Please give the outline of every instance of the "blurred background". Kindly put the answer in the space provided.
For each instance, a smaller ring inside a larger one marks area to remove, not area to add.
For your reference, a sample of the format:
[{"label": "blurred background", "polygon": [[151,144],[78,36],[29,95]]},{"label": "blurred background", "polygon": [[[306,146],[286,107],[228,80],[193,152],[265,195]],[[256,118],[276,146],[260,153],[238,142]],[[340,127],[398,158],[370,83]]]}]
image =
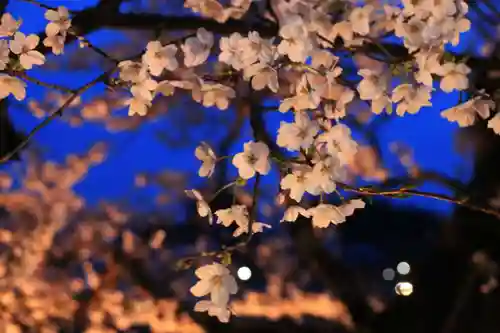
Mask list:
[{"label": "blurred background", "polygon": [[[274,227],[252,239],[246,250],[233,253],[231,269],[239,280],[240,290],[231,307],[235,314],[228,325],[192,310],[195,300],[188,292],[195,279],[192,268],[175,265],[180,258],[234,243],[229,230],[211,225],[196,215],[196,203],[185,196],[184,189],[195,188],[209,196],[235,179],[237,170],[227,161],[218,164],[214,175],[209,180],[197,177],[199,163],[193,152],[201,140],[210,144],[218,156],[229,156],[242,150],[243,143],[253,138],[248,114],[257,108],[270,136],[274,137],[280,121],[291,118],[276,111],[280,101],[262,93],[256,106],[236,99],[226,111],[202,107],[187,93],[157,99],[146,117],[128,117],[123,94],[100,83],[87,91],[60,117],[38,133],[21,153],[0,167],[0,224],[1,228],[0,332],[111,332],[120,331],[184,332],[442,332],[500,332],[498,277],[500,254],[500,221],[491,216],[427,198],[373,198],[364,210],[359,210],[342,225],[314,231],[309,220],[279,225],[284,209],[276,200],[279,189],[277,169],[262,180],[258,219]],[[433,106],[424,108],[417,115],[373,117],[364,103],[351,102],[346,119],[361,147],[351,173],[360,184],[387,183],[400,178],[414,179],[420,190],[467,198],[477,205],[499,207],[500,139],[481,122],[465,130],[439,116],[439,112],[459,103],[458,93],[445,94],[438,89],[432,95]],[[235,29],[246,32],[262,25],[271,30],[273,22],[257,18],[268,0],[255,1],[239,26],[231,22],[219,24],[200,18],[184,7],[183,0],[75,0],[39,2],[52,7],[63,5],[74,12],[73,23],[91,42],[116,59],[124,59],[143,50],[148,41],[157,38],[165,43],[186,36],[204,25],[225,34]],[[500,5],[492,0],[468,1],[472,29],[461,36],[461,43],[448,51],[465,57],[472,70],[471,85],[496,97],[498,85],[498,26],[500,22]],[[8,153],[44,118],[64,102],[65,94],[28,82],[26,101],[20,102],[8,97],[0,102],[0,155]],[[106,58],[72,41],[61,56],[48,55],[46,64],[29,72],[34,78],[75,89],[113,66]],[[0,9],[24,20],[21,32],[43,34],[46,23],[43,6],[20,0],[4,0]],[[212,210],[229,207],[234,200],[251,206],[252,188],[252,184],[223,192],[212,202]],[[345,58],[343,67],[353,69],[362,58]],[[160,246],[151,245],[164,231],[166,237]],[[216,54],[206,66],[209,71],[216,65]]]}]

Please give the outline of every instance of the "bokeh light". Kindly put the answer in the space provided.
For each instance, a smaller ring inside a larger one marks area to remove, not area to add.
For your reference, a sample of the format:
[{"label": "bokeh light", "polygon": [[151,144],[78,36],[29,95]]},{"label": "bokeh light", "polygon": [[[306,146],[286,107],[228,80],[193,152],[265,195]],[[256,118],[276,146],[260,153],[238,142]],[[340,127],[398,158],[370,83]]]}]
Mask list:
[{"label": "bokeh light", "polygon": [[413,292],[413,285],[409,282],[400,282],[396,284],[395,290],[398,295],[403,296],[408,296],[412,294]]},{"label": "bokeh light", "polygon": [[389,281],[394,279],[395,277],[395,272],[394,270],[390,268],[385,268],[382,273],[384,280],[385,280]]},{"label": "bokeh light", "polygon": [[240,280],[246,281],[250,279],[252,274],[252,273],[249,267],[243,266],[244,267],[240,267],[237,272],[237,275]]},{"label": "bokeh light", "polygon": [[405,275],[409,274],[410,270],[410,265],[406,262],[400,262],[397,266],[397,270],[399,274],[404,275]]}]

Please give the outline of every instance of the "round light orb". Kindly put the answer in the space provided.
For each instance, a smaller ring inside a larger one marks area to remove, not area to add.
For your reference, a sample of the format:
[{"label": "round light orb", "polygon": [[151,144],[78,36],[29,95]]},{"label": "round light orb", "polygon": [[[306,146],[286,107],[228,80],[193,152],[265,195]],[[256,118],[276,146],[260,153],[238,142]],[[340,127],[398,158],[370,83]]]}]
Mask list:
[{"label": "round light orb", "polygon": [[408,296],[412,294],[413,292],[413,285],[409,282],[398,282],[395,287],[395,291],[398,295],[403,296]]},{"label": "round light orb", "polygon": [[250,279],[252,274],[252,273],[249,267],[243,266],[244,267],[240,267],[237,272],[237,275],[240,280],[246,281]]},{"label": "round light orb", "polygon": [[391,268],[387,268],[383,270],[382,273],[384,280],[389,281],[394,279],[395,277],[395,271]]},{"label": "round light orb", "polygon": [[409,274],[410,270],[410,265],[406,262],[400,262],[397,266],[397,270],[399,274],[404,275],[405,275]]}]

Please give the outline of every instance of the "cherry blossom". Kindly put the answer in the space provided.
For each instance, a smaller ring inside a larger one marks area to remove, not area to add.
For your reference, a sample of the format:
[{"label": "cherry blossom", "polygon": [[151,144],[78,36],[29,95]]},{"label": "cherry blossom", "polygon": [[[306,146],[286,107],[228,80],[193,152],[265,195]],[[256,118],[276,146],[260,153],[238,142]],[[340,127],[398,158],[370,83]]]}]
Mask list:
[{"label": "cherry blossom", "polygon": [[451,122],[457,122],[460,127],[466,127],[470,126],[474,124],[478,116],[483,119],[487,119],[490,115],[490,111],[494,106],[494,102],[490,100],[485,100],[481,98],[477,97],[464,103],[448,109],[441,112],[441,116],[445,118]]},{"label": "cherry blossom", "polygon": [[195,149],[195,157],[203,163],[198,172],[199,177],[209,177],[213,174],[217,160],[217,158],[215,154],[211,148],[207,143],[203,142]]},{"label": "cherry blossom", "polygon": [[192,95],[194,100],[202,104],[203,106],[208,107],[215,106],[221,110],[226,110],[229,106],[229,99],[236,97],[236,92],[230,87],[220,84],[216,83],[214,84],[201,81],[198,85],[197,83],[192,90]]},{"label": "cherry blossom", "polygon": [[235,279],[227,268],[221,264],[214,262],[213,264],[205,265],[195,270],[195,275],[200,279],[190,290],[193,295],[197,297],[202,297],[210,294],[211,302],[215,305],[221,307],[226,307],[229,301],[230,294],[236,294],[238,287]]},{"label": "cherry blossom", "polygon": [[63,53],[64,51],[64,44],[66,39],[65,36],[55,34],[55,35],[51,36],[47,36],[43,41],[43,44],[48,47],[51,47],[52,51],[55,55],[59,55]]},{"label": "cherry blossom", "polygon": [[186,67],[194,67],[203,64],[207,59],[209,55],[214,42],[214,38],[212,33],[207,31],[203,28],[198,29],[195,37],[191,37],[187,39],[183,45],[181,45],[181,49],[183,50],[185,58],[184,59],[184,63]]},{"label": "cherry blossom", "polygon": [[261,142],[257,142],[251,141],[244,144],[244,151],[235,155],[232,162],[234,166],[238,168],[239,176],[244,179],[249,179],[253,177],[256,172],[260,174],[265,175],[270,171],[271,166],[269,160],[269,149],[265,143]]},{"label": "cherry blossom", "polygon": [[488,121],[487,127],[492,129],[497,135],[500,135],[500,113],[496,113],[495,116]]},{"label": "cherry blossom", "polygon": [[374,9],[374,7],[370,5],[364,5],[366,6],[354,8],[351,12],[349,16],[349,20],[351,23],[353,32],[357,33],[361,35],[365,35],[369,34],[370,30],[370,23],[371,19],[370,17]]},{"label": "cherry blossom", "polygon": [[26,89],[25,91],[26,84],[18,78],[3,74],[0,74],[0,100],[7,97],[8,95],[12,94],[16,99],[20,101],[24,99],[26,95]]},{"label": "cherry blossom", "polygon": [[432,105],[430,101],[431,95],[431,88],[425,86],[421,86],[415,87],[410,84],[401,84],[393,90],[392,99],[393,102],[399,102],[396,111],[396,115],[402,116],[406,113],[415,114],[423,107]]},{"label": "cherry blossom", "polygon": [[125,81],[135,83],[145,81],[148,77],[147,67],[143,63],[139,62],[135,62],[130,60],[125,60],[118,64],[120,80],[121,79]]},{"label": "cherry blossom", "polygon": [[342,21],[335,24],[334,25],[329,36],[330,39],[333,40],[338,36],[342,38],[346,46],[351,46],[355,44],[356,44],[354,36],[354,32],[352,23],[348,21]]},{"label": "cherry blossom", "polygon": [[225,13],[224,8],[217,0],[185,0],[184,5],[185,7],[190,8],[195,12],[200,14],[206,17],[212,18],[221,23],[225,22],[228,18],[227,14]]},{"label": "cherry blossom", "polygon": [[210,224],[214,223],[213,222],[213,217],[212,212],[209,205],[205,200],[199,191],[193,189],[191,190],[185,190],[185,193],[190,197],[196,200],[197,210],[198,214],[202,217],[208,217],[209,223]]},{"label": "cherry blossom", "polygon": [[415,75],[415,80],[429,87],[433,87],[433,79],[432,74],[436,74],[440,71],[441,67],[439,60],[441,56],[439,52],[420,52],[415,55],[415,59],[418,66],[418,70]]},{"label": "cherry blossom", "polygon": [[248,225],[248,212],[246,206],[242,205],[234,205],[229,208],[217,210],[215,214],[217,217],[217,223],[226,226],[224,227],[228,227],[235,222],[239,225]]},{"label": "cherry blossom", "polygon": [[50,9],[45,12],[45,18],[50,21],[47,25],[45,30],[48,37],[54,36],[58,34],[65,35],[71,25],[71,20],[69,17],[69,12],[67,8],[63,6],[59,6],[56,11]]},{"label": "cherry blossom", "polygon": [[336,185],[335,181],[342,178],[341,163],[339,159],[335,157],[331,156],[321,156],[315,163],[311,172],[308,176],[306,181],[307,187],[307,192],[314,195],[318,195],[322,193],[331,193],[336,190]]},{"label": "cherry blossom", "polygon": [[212,302],[207,300],[203,300],[197,302],[194,307],[194,311],[197,312],[206,312],[210,315],[208,316],[213,316],[217,317],[219,321],[225,323],[229,322],[230,317],[231,313],[229,309],[226,307],[219,306]]},{"label": "cherry blossom", "polygon": [[[215,212],[215,214],[218,218],[217,223],[221,224],[226,227],[230,226],[234,223],[236,223],[237,227],[233,233],[233,237],[238,237],[244,233],[248,233],[249,229],[250,219],[248,210],[246,206],[242,205],[234,205],[227,209],[221,209]],[[264,228],[272,228],[269,224],[253,221],[252,224],[252,228],[251,232],[256,233],[263,232]]]},{"label": "cherry blossom", "polygon": [[263,89],[267,87],[273,92],[277,93],[279,88],[278,73],[271,65],[262,62],[258,62],[249,66],[244,69],[244,78],[247,80],[251,80],[252,88],[258,91]]},{"label": "cherry blossom", "polygon": [[10,13],[4,13],[1,18],[0,23],[0,37],[9,37],[14,35],[18,30],[22,23],[21,19],[17,20],[16,21]]},{"label": "cherry blossom", "polygon": [[178,63],[175,57],[178,48],[174,45],[170,45],[162,46],[160,41],[150,41],[146,47],[146,51],[142,57],[143,61],[149,68],[150,73],[155,76],[160,76],[164,69],[171,71],[173,71],[178,68]]},{"label": "cherry blossom", "polygon": [[312,223],[314,227],[319,228],[327,228],[331,224],[337,224],[345,222],[345,217],[337,206],[332,205],[328,204],[321,204],[317,206],[309,209],[308,208],[308,212],[312,219]]},{"label": "cherry blossom", "polygon": [[381,72],[377,71],[373,71],[366,69],[362,69],[357,72],[363,77],[363,78],[358,85],[357,89],[362,100],[372,100],[371,107],[372,111],[376,114],[379,114],[391,104],[391,100],[387,94],[388,84],[388,79],[387,75]]},{"label": "cherry blossom", "polygon": [[327,131],[321,134],[317,139],[317,143],[325,143],[326,149],[329,154],[336,157],[341,164],[348,164],[353,158],[357,151],[357,143],[352,139],[351,135],[351,131],[346,125],[342,124],[338,124],[333,126]]},{"label": "cherry blossom", "polygon": [[280,54],[287,55],[292,61],[299,62],[303,62],[308,55],[313,50],[313,46],[309,37],[309,33],[307,30],[301,17],[297,15],[290,18],[287,21],[280,29],[279,34],[283,38],[277,49]]},{"label": "cherry blossom", "polygon": [[308,213],[311,215],[312,219],[313,226],[319,228],[325,228],[332,224],[339,224],[345,222],[347,216],[351,216],[354,212],[355,209],[364,208],[365,204],[363,201],[358,199],[359,200],[352,200],[349,202],[338,206],[327,204],[321,204],[315,207],[308,209]]},{"label": "cherry blossom", "polygon": [[288,207],[285,212],[283,217],[280,222],[295,222],[299,216],[299,214],[305,217],[310,217],[310,215],[308,211],[304,208],[300,206],[294,205],[289,207]]},{"label": "cherry blossom", "polygon": [[220,40],[220,47],[221,51],[219,55],[219,61],[223,62],[231,66],[237,70],[241,70],[247,65],[242,60],[242,50],[241,46],[243,38],[240,33],[234,33],[227,37],[222,37]]},{"label": "cherry blossom", "polygon": [[40,65],[44,64],[45,60],[45,56],[38,51],[34,50],[39,42],[39,38],[37,35],[33,34],[27,36],[21,32],[16,32],[14,35],[14,39],[9,42],[10,49],[14,54],[19,55],[19,60],[22,67],[26,69],[31,69],[35,65]]},{"label": "cherry blossom", "polygon": [[126,100],[125,100],[124,104],[129,106],[128,116],[133,116],[137,114],[137,115],[142,116],[146,116],[147,114],[148,108],[151,107],[151,101],[148,100],[139,95],[134,95]]},{"label": "cherry blossom", "polygon": [[319,126],[315,121],[311,121],[306,112],[295,112],[295,122],[293,123],[281,122],[276,141],[279,146],[284,147],[291,151],[295,151],[301,148],[307,149],[313,144],[315,137],[319,130]]},{"label": "cherry blossom", "polygon": [[[251,232],[254,234],[263,232],[265,228],[271,228],[271,225],[260,222],[253,222],[251,228],[252,226],[252,228]],[[245,225],[238,225],[237,229],[233,232],[233,237],[238,237],[243,234],[249,232],[249,222]]]},{"label": "cherry blossom", "polygon": [[446,92],[450,92],[454,90],[464,90],[468,88],[469,84],[467,76],[470,72],[470,68],[466,65],[462,63],[458,64],[448,62],[443,64],[438,72],[438,75],[442,76],[440,84],[441,89]]},{"label": "cherry blossom", "polygon": [[298,165],[293,170],[291,173],[289,173],[283,177],[280,183],[282,189],[290,191],[289,197],[296,201],[300,202],[309,185],[308,177],[309,177],[313,169],[308,166]]}]

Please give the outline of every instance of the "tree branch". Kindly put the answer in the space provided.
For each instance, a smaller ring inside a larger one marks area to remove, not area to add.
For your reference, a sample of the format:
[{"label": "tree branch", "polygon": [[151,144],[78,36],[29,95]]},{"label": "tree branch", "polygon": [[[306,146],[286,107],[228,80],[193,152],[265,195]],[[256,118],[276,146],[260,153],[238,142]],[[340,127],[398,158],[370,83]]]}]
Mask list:
[{"label": "tree branch", "polygon": [[22,149],[26,146],[31,139],[37,132],[48,125],[51,121],[60,116],[61,116],[65,108],[67,107],[81,94],[97,83],[103,81],[109,77],[116,69],[115,67],[111,70],[103,73],[96,78],[84,85],[74,91],[72,95],[68,98],[64,104],[60,106],[57,110],[47,117],[29,133],[23,141],[14,149],[0,159],[0,165],[6,163]]},{"label": "tree branch", "polygon": [[365,187],[357,188],[343,183],[337,182],[337,185],[345,191],[360,194],[366,196],[382,196],[396,198],[407,197],[404,195],[411,196],[423,197],[447,202],[470,209],[471,210],[482,212],[494,216],[500,220],[500,212],[493,209],[477,206],[468,202],[469,198],[457,199],[444,195],[405,188],[402,188],[391,190],[376,189],[375,187]]}]

